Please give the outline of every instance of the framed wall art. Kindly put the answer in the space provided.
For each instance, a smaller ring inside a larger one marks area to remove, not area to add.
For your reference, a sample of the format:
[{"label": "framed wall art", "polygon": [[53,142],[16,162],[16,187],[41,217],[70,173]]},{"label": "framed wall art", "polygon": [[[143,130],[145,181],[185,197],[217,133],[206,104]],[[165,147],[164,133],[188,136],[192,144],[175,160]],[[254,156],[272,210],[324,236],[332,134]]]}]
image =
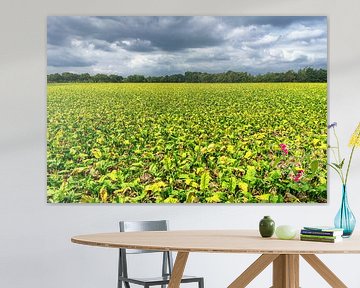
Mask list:
[{"label": "framed wall art", "polygon": [[322,16],[233,16],[229,17],[211,16],[148,16],[144,17],[128,16],[48,16],[47,24],[47,202],[52,203],[322,203],[327,201],[327,18]]}]

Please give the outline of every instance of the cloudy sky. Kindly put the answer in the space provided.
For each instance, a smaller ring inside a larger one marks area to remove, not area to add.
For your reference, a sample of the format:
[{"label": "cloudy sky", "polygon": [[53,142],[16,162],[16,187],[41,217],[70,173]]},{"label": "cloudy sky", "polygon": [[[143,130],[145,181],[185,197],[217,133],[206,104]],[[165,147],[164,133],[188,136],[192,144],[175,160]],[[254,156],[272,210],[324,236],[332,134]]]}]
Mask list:
[{"label": "cloudy sky", "polygon": [[68,16],[49,16],[47,24],[47,44],[48,74],[67,72],[97,74],[95,73],[116,74],[126,76],[131,74],[160,75],[183,73],[187,71],[197,71],[213,73],[229,71],[244,71],[255,74],[269,72],[296,70],[306,67],[327,68],[327,17],[246,17],[242,16],[226,17],[209,17],[205,16],[187,17],[150,17],[120,16],[116,17]]}]

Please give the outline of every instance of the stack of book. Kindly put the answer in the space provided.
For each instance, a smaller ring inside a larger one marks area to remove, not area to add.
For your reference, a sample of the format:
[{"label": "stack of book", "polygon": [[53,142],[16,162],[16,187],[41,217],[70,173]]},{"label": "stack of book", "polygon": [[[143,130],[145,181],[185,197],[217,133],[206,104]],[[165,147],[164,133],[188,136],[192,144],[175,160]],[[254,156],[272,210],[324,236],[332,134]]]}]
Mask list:
[{"label": "stack of book", "polygon": [[301,231],[300,235],[300,239],[303,241],[327,242],[331,243],[335,243],[341,241],[342,241],[343,229],[339,228],[329,227],[304,227]]}]

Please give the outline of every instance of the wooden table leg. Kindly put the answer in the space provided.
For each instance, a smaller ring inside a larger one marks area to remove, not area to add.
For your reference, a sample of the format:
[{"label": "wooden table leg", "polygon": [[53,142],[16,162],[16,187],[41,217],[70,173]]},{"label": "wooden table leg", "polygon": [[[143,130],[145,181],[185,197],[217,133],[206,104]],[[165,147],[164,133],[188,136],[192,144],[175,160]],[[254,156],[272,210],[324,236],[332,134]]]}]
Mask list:
[{"label": "wooden table leg", "polygon": [[291,254],[293,255],[287,255],[288,262],[289,280],[289,287],[292,288],[299,288],[299,255],[294,254],[296,255]]},{"label": "wooden table leg", "polygon": [[287,254],[281,254],[278,258],[274,260],[273,265],[273,288],[299,288],[299,255]]},{"label": "wooden table leg", "polygon": [[186,264],[188,258],[189,252],[178,252],[176,258],[173,269],[168,287],[169,288],[179,288]]},{"label": "wooden table leg", "polygon": [[271,263],[280,255],[276,254],[263,254],[244,271],[239,277],[228,286],[228,288],[244,288]]},{"label": "wooden table leg", "polygon": [[[263,254],[252,264],[234,281],[227,288],[244,288],[272,262],[273,262],[273,284],[272,288],[299,288],[299,255],[295,254],[284,254],[278,255],[274,254]],[[348,288],[315,254],[300,254],[327,282],[332,288]]]},{"label": "wooden table leg", "polygon": [[285,273],[286,275],[286,255],[282,254],[278,256],[278,258],[274,260],[273,265],[273,286],[270,288],[277,288],[282,287],[286,285],[286,279],[284,276]]},{"label": "wooden table leg", "polygon": [[312,254],[302,254],[301,256],[316,270],[331,287],[336,288],[347,288],[347,286],[329,269],[316,255]]}]

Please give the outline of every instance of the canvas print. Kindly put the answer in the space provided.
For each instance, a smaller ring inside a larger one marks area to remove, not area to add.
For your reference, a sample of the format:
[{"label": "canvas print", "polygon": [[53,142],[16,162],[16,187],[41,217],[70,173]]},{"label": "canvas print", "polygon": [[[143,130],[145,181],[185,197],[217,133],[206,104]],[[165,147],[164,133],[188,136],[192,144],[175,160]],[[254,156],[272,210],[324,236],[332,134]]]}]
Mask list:
[{"label": "canvas print", "polygon": [[325,203],[327,199],[327,18],[320,16],[223,17],[203,16],[188,17],[152,16],[143,17],[129,16],[48,16],[47,21],[47,202],[52,203],[306,203]]}]

